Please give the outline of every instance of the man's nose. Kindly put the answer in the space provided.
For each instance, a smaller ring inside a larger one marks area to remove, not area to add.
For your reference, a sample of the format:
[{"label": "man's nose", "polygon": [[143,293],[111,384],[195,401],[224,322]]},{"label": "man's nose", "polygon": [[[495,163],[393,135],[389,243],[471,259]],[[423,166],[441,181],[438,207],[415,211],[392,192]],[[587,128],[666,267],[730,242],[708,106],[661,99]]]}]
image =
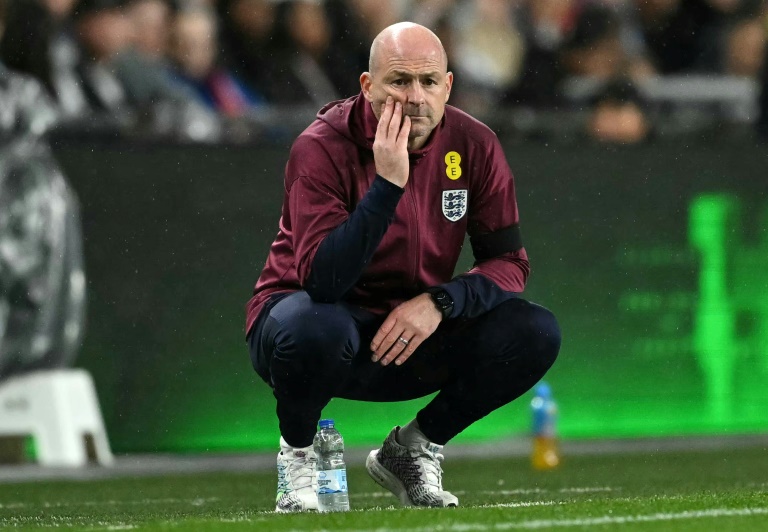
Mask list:
[{"label": "man's nose", "polygon": [[418,80],[417,80],[410,84],[406,95],[407,97],[407,102],[413,105],[420,105],[424,103],[424,92],[423,88]]}]

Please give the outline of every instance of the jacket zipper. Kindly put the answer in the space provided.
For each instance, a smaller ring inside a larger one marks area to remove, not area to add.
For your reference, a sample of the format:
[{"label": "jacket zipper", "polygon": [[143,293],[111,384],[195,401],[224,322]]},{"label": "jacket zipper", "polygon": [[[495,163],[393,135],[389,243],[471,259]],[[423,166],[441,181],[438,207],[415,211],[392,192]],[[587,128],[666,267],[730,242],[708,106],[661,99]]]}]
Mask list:
[{"label": "jacket zipper", "polygon": [[[409,254],[413,257],[410,277],[412,286],[416,284],[417,277],[419,266],[420,256],[419,222],[419,216],[415,194],[413,190],[413,182],[410,182],[412,186],[408,187],[409,191],[408,195],[410,199],[413,223],[409,223],[409,231],[412,237],[410,240],[415,243]],[[413,180],[416,166],[418,165],[418,158],[414,161],[411,161],[409,166],[410,174],[409,181]]]}]

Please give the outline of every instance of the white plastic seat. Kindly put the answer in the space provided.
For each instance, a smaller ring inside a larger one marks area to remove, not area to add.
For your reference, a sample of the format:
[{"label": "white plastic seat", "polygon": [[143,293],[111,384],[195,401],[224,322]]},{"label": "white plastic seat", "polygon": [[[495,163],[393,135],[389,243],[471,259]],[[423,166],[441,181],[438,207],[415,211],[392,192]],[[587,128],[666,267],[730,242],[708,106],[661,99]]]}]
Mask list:
[{"label": "white plastic seat", "polygon": [[89,457],[86,448],[86,435],[92,436],[96,462],[102,465],[111,465],[114,459],[108,441],[92,378],[87,371],[80,369],[57,369],[34,372],[11,377],[0,382],[0,436],[33,436],[37,460],[41,465],[77,467],[87,465]]}]

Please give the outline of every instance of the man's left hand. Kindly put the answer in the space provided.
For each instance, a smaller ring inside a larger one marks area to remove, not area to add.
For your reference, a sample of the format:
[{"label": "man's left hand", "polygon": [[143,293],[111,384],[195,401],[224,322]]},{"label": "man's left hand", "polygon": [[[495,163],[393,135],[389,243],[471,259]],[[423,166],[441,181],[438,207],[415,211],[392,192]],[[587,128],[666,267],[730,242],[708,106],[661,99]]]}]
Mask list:
[{"label": "man's left hand", "polygon": [[399,305],[392,311],[378,330],[371,343],[372,360],[385,366],[394,361],[395,365],[401,365],[411,356],[421,343],[425,340],[437,329],[442,317],[429,294],[425,293]]}]

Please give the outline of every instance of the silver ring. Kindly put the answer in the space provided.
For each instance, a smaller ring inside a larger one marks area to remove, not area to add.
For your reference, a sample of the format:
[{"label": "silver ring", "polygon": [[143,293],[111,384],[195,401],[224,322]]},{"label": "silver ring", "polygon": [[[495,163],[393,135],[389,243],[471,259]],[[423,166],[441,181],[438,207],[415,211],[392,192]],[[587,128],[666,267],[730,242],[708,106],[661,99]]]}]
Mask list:
[{"label": "silver ring", "polygon": [[406,347],[409,343],[409,341],[403,338],[404,337],[399,337],[398,340],[399,341],[403,343]]}]

